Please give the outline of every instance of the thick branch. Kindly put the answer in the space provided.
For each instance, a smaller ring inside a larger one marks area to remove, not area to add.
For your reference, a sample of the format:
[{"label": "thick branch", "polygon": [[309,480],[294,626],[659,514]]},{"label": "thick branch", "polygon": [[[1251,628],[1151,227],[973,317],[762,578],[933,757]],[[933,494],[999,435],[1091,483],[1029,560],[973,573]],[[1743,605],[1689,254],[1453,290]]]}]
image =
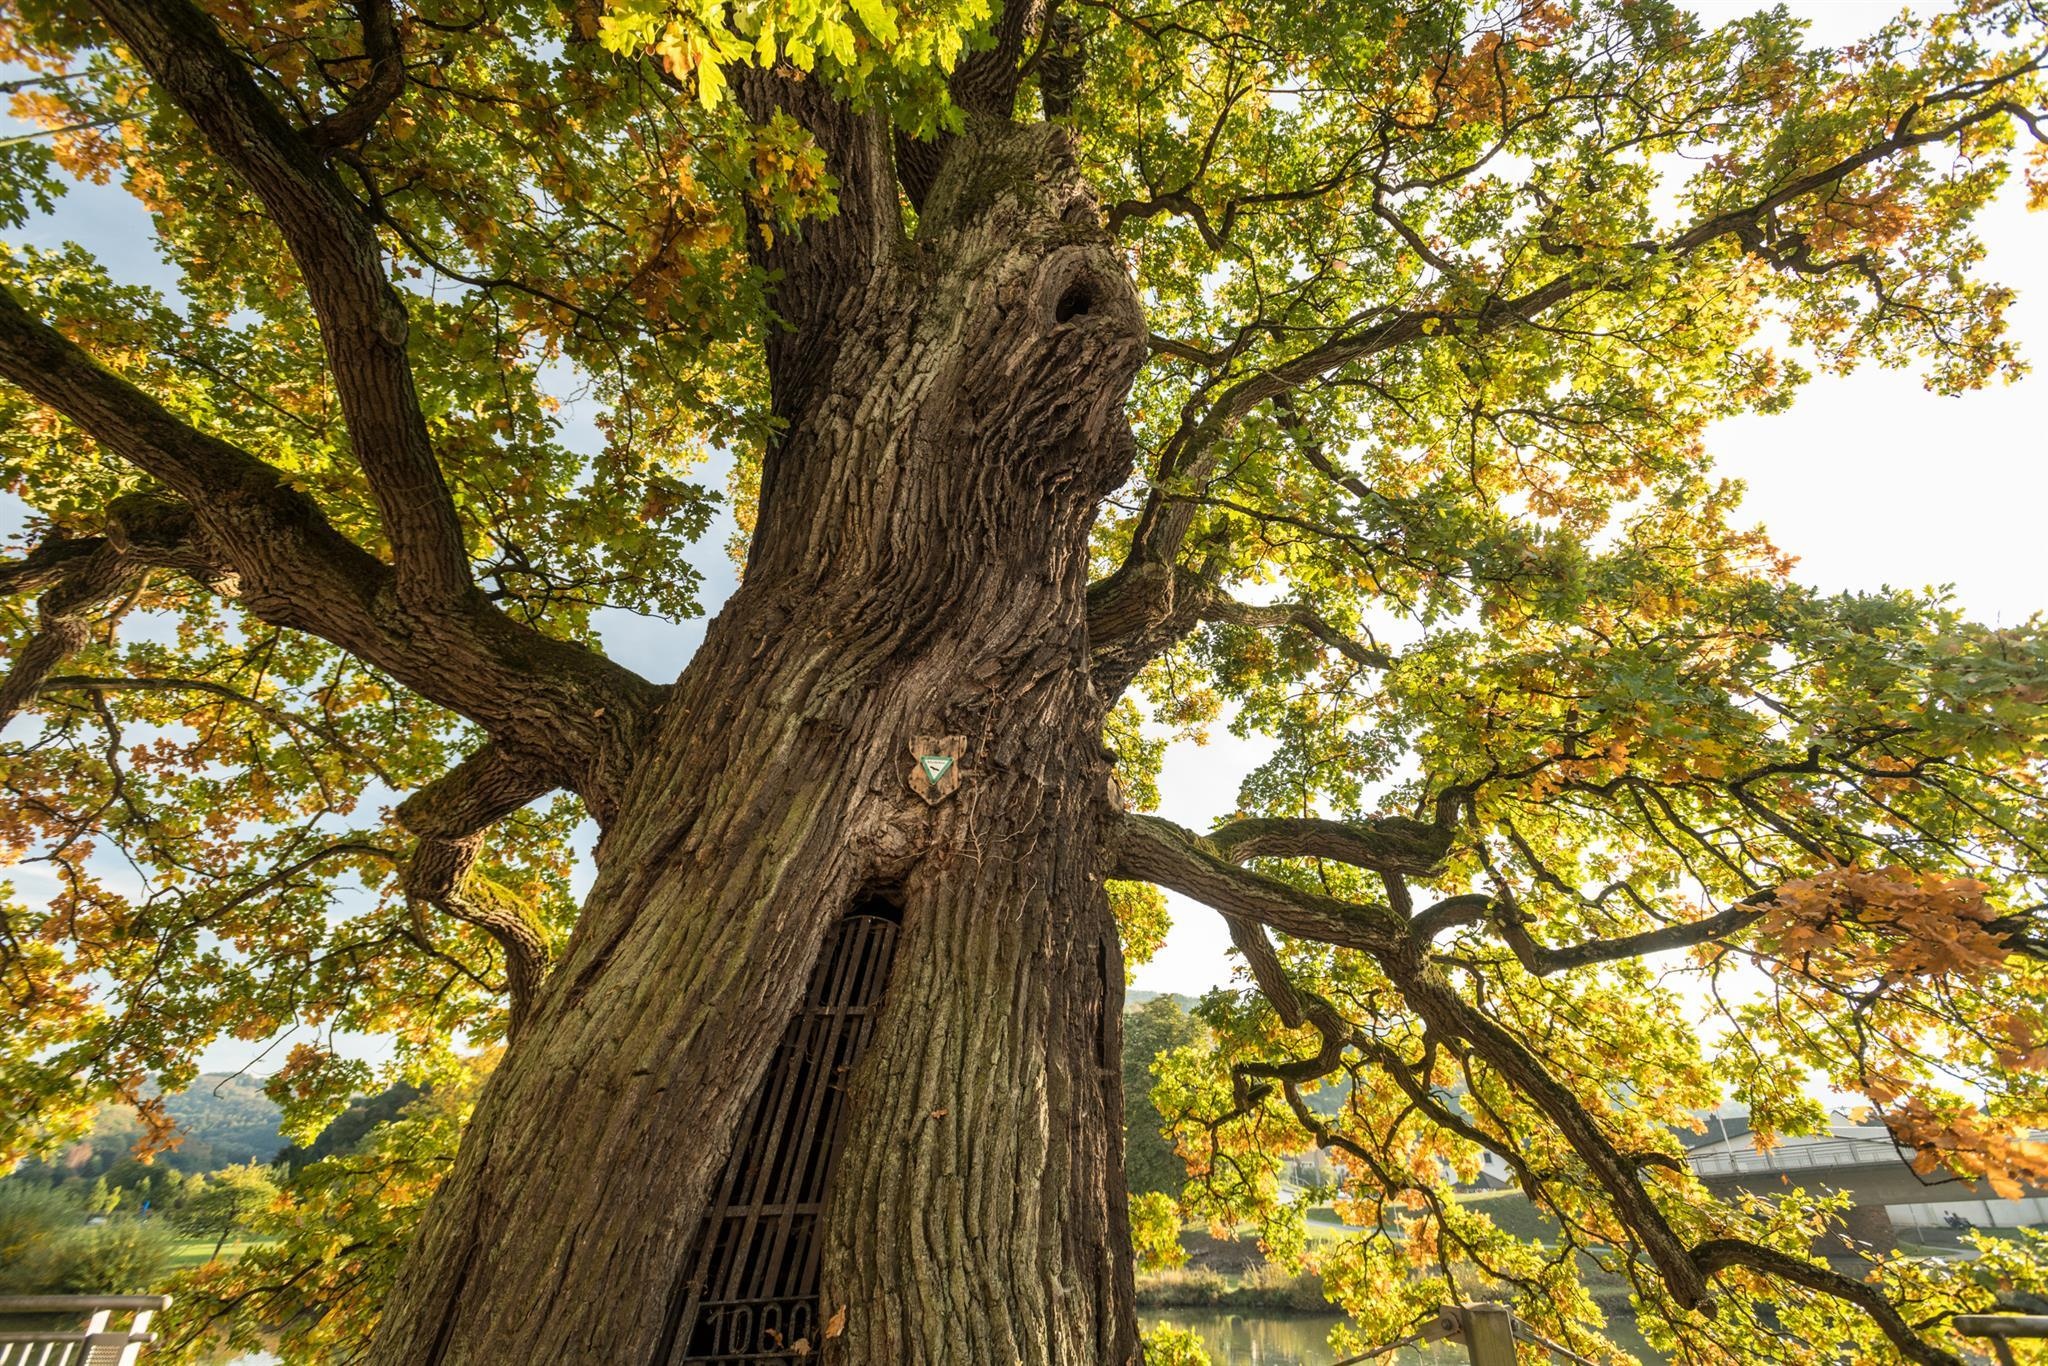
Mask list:
[{"label": "thick branch", "polygon": [[318,151],[327,152],[353,144],[366,137],[394,101],[404,92],[406,76],[402,49],[391,0],[356,0],[356,11],[364,35],[365,59],[369,66],[367,77],[340,109],[308,131],[307,139]]},{"label": "thick branch", "polygon": [[1187,567],[1134,562],[1090,587],[1088,598],[1091,667],[1098,690],[1109,696],[1121,693],[1143,667],[1203,622],[1305,632],[1363,669],[1392,669],[1395,659],[1377,646],[1356,640],[1301,603],[1250,604],[1238,601]]},{"label": "thick branch", "polygon": [[[949,81],[949,94],[954,103],[970,113],[1003,120],[1012,119],[1022,79],[1025,54],[1054,6],[1047,0],[1003,0],[996,22],[993,46],[977,51],[962,61]],[[943,131],[930,140],[919,140],[898,132],[894,140],[897,176],[912,206],[921,210],[956,139]]]},{"label": "thick branch", "polygon": [[1207,840],[1171,822],[1155,817],[1127,813],[1114,852],[1115,878],[1151,882],[1203,902],[1228,916],[1239,917],[1300,937],[1375,953],[1392,952],[1406,938],[1406,922],[1389,907],[1353,903],[1314,893],[1236,866]]},{"label": "thick branch", "polygon": [[1445,828],[1397,816],[1350,822],[1308,817],[1251,817],[1228,822],[1209,833],[1207,840],[1221,856],[1235,863],[1262,857],[1310,857],[1327,859],[1382,873],[1425,877],[1437,871],[1450,845],[1450,832]]},{"label": "thick branch", "polygon": [[1308,634],[1361,667],[1384,671],[1394,667],[1394,658],[1383,650],[1356,640],[1339,630],[1309,607],[1300,603],[1247,604],[1219,593],[1213,593],[1199,611],[1199,620],[1258,628],[1294,629]]},{"label": "thick branch", "polygon": [[1526,970],[1539,977],[1563,971],[1725,940],[1757,922],[1763,915],[1762,905],[1773,898],[1765,891],[1712,916],[1605,939],[1589,940],[1557,947],[1543,945],[1530,934],[1525,916],[1512,901],[1474,893],[1447,899],[1417,915],[1413,923],[1421,944],[1458,925],[1484,920],[1493,926]]},{"label": "thick branch", "polygon": [[[397,810],[398,821],[419,840],[402,873],[402,887],[416,908],[423,903],[486,931],[505,953],[511,1033],[516,1033],[527,1018],[549,964],[550,948],[544,928],[525,903],[478,872],[476,865],[488,827],[562,784],[544,762],[515,758],[488,744],[434,783],[409,797]],[[418,931],[426,937],[423,919]]]},{"label": "thick branch", "polygon": [[0,726],[6,726],[42,688],[57,667],[87,642],[93,620],[103,610],[139,589],[150,569],[181,568],[217,588],[227,579],[193,543],[194,522],[187,508],[138,494],[121,497],[109,508],[107,536],[48,542],[0,574],[0,583],[15,588],[48,587],[38,604],[38,625],[0,682]]},{"label": "thick branch", "polygon": [[0,564],[0,597],[41,591],[58,583],[82,561],[90,557],[106,545],[104,537],[78,537],[54,535],[39,543],[19,560]]},{"label": "thick branch", "polygon": [[[1367,951],[1417,1015],[1432,1041],[1458,1041],[1530,1102],[1556,1127],[1646,1253],[1680,1306],[1711,1312],[1708,1277],[1730,1267],[1747,1267],[1839,1298],[1864,1310],[1908,1358],[1925,1366],[1957,1366],[1956,1359],[1922,1339],[1878,1290],[1819,1266],[1740,1239],[1720,1239],[1690,1247],[1663,1215],[1639,1176],[1647,1165],[1673,1165],[1663,1154],[1623,1154],[1583,1104],[1514,1033],[1464,999],[1426,959],[1427,932],[1390,942],[1385,930],[1403,932],[1433,919],[1447,926],[1488,908],[1485,897],[1456,897],[1407,922],[1385,907],[1356,906],[1288,887],[1232,867],[1216,844],[1153,817],[1127,816],[1124,837],[1117,848],[1117,875],[1154,881],[1222,909],[1256,981],[1288,1028],[1313,1024],[1323,1039],[1317,1056],[1282,1063],[1237,1065],[1241,1106],[1248,1104],[1243,1082],[1253,1076],[1280,1080],[1299,1119],[1325,1147],[1347,1142],[1301,1104],[1297,1084],[1332,1072],[1349,1046],[1376,1058],[1434,1121],[1506,1157],[1529,1184],[1532,1176],[1518,1156],[1442,1105],[1387,1049],[1349,1027],[1326,1000],[1298,990],[1288,978],[1262,925]],[[1353,832],[1325,830],[1328,822],[1235,823],[1247,828],[1231,842],[1230,854],[1312,852],[1348,841]],[[1657,931],[1585,947],[1607,950],[1669,934]],[[1747,905],[1710,920],[1759,913]],[[1706,937],[1708,921],[1678,928]],[[1377,847],[1367,854],[1385,863]]]},{"label": "thick branch", "polygon": [[769,298],[783,326],[772,326],[765,342],[775,415],[792,422],[823,391],[849,311],[865,306],[869,274],[901,232],[896,186],[890,160],[885,113],[878,108],[859,110],[832,95],[821,82],[782,66],[768,71],[747,65],[733,71],[737,97],[750,118],[765,123],[778,109],[801,123],[818,143],[836,185],[837,210],[831,217],[804,222],[798,230],[772,230],[772,244],[757,213],[750,206],[748,249],[755,264],[776,278]]},{"label": "thick branch", "polygon": [[1245,959],[1254,981],[1283,1024],[1291,1029],[1299,1029],[1309,1020],[1310,1003],[1288,977],[1269,936],[1261,924],[1241,916],[1225,915],[1233,943]]},{"label": "thick branch", "polygon": [[194,527],[196,559],[216,567],[205,572],[237,578],[242,605],[266,622],[316,634],[381,669],[422,696],[471,718],[496,737],[551,756],[601,822],[607,819],[659,690],[601,656],[513,622],[471,591],[449,612],[411,613],[396,604],[392,569],[334,530],[311,499],[273,467],[233,445],[188,426],[143,391],[105,370],[56,330],[32,317],[6,290],[0,290],[0,374],[77,424],[101,444],[182,496]]},{"label": "thick branch", "polygon": [[[447,603],[470,587],[466,548],[456,509],[431,446],[406,353],[408,313],[384,272],[381,249],[371,224],[305,134],[293,128],[254,82],[209,17],[190,0],[99,0],[98,8],[138,61],[199,129],[215,153],[263,202],[295,258],[320,326],[329,367],[356,459],[366,474],[392,547],[400,598],[412,603]],[[366,40],[378,27],[374,3],[367,5]]]},{"label": "thick branch", "polygon": [[65,577],[39,600],[37,628],[17,654],[0,685],[0,726],[7,725],[38,692],[46,678],[67,658],[87,642],[93,617],[102,608],[133,591],[144,571],[124,558],[110,545],[104,545],[75,565]]},{"label": "thick branch", "polygon": [[1463,1039],[1473,1052],[1525,1096],[1555,1125],[1614,1205],[1615,1211],[1635,1234],[1681,1307],[1702,1308],[1708,1297],[1704,1274],[1641,1183],[1636,1165],[1616,1148],[1583,1105],[1515,1035],[1464,1000],[1435,969],[1425,968],[1411,960],[1383,962],[1401,995],[1438,1037]]},{"label": "thick branch", "polygon": [[1116,847],[1115,877],[1154,882],[1204,902],[1231,917],[1242,917],[1293,935],[1361,950],[1372,956],[1428,1028],[1440,1037],[1460,1039],[1528,1098],[1556,1125],[1641,1241],[1679,1302],[1691,1308],[1706,1300],[1705,1278],[1638,1180],[1635,1167],[1615,1149],[1580,1103],[1516,1037],[1465,1002],[1421,956],[1407,919],[1389,907],[1357,904],[1311,893],[1233,866],[1210,842],[1159,818],[1125,815],[1123,837]]},{"label": "thick branch", "polygon": [[966,111],[1006,120],[1013,116],[1027,52],[1053,5],[1047,0],[1002,0],[994,31],[995,44],[965,57],[949,80],[949,92],[954,102]]},{"label": "thick branch", "polygon": [[1923,1366],[1962,1366],[1961,1359],[1923,1339],[1878,1288],[1822,1266],[1754,1243],[1736,1239],[1721,1239],[1704,1242],[1693,1250],[1692,1257],[1706,1275],[1736,1267],[1761,1272],[1825,1294],[1859,1308],[1873,1320],[1904,1357]]}]

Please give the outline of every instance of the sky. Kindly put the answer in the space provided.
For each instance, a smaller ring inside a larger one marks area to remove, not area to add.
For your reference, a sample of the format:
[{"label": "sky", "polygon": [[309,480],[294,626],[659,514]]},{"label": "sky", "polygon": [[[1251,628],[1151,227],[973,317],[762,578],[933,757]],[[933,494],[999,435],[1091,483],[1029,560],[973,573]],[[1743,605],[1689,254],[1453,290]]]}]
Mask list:
[{"label": "sky", "polygon": [[[1724,420],[1711,430],[1707,443],[1719,470],[1749,486],[1743,509],[1799,561],[1795,576],[1823,590],[1950,585],[1963,608],[1984,621],[2013,625],[2048,605],[2048,376],[2038,372],[2012,385],[1951,397],[1931,395],[1912,372],[1868,370],[1845,377],[1817,376],[1784,414]],[[2016,183],[1979,224],[1988,251],[1983,273],[2018,290],[2011,331],[2034,364],[2048,368],[2048,215],[2028,215]],[[56,211],[19,236],[48,245],[72,239],[93,250],[120,279],[169,286],[141,210],[118,189],[86,186],[61,201]],[[1177,743],[1167,753],[1161,815],[1205,829],[1236,808],[1238,784],[1268,753],[1263,743],[1238,739],[1219,726],[1207,744]],[[1133,975],[1134,988],[1195,994],[1230,981],[1234,965],[1221,919],[1199,906],[1171,896],[1175,924],[1163,949]],[[702,636],[703,620],[669,626],[616,612],[602,622],[605,648],[624,664],[661,681],[675,677]],[[1812,22],[1811,40],[1837,46],[1868,34],[1898,8],[1869,0],[1806,0],[1788,7]],[[705,576],[704,603],[712,611],[735,582],[725,549],[732,521],[721,516],[694,557]],[[1695,0],[1693,8],[1714,23],[1753,11],[1753,0]],[[250,1065],[256,1046],[229,1042],[207,1055],[209,1070]],[[591,404],[571,400],[563,413],[572,437],[596,417]],[[703,481],[717,488],[724,472],[714,466]],[[16,519],[0,504],[0,533]]]}]

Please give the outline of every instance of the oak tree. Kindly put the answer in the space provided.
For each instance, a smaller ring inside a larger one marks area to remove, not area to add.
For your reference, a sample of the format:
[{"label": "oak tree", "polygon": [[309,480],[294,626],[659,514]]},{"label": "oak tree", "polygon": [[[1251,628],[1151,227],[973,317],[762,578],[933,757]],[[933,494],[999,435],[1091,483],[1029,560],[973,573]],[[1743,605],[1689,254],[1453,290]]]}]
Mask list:
[{"label": "oak tree", "polygon": [[[387,1033],[430,1098],[355,1153],[311,1166],[272,1217],[295,1233],[214,1277],[216,1324],[291,1323],[301,1358],[419,1364],[655,1359],[700,1219],[831,926],[862,897],[894,902],[903,936],[850,1099],[820,1231],[822,1356],[851,1363],[1135,1361],[1118,1040],[1124,967],[1157,943],[1164,886],[1226,917],[1247,982],[1204,1008],[1216,1045],[1164,1064],[1160,1099],[1190,1172],[1185,1213],[1260,1222],[1277,1257],[1302,1250],[1274,1174],[1291,1151],[1329,1149],[1362,1236],[1322,1256],[1325,1280],[1367,1333],[1395,1332],[1447,1297],[1492,1291],[1577,1350],[1606,1353],[1587,1269],[1625,1279],[1649,1334],[1695,1361],[1772,1359],[1789,1339],[1928,1364],[1959,1360],[1948,1318],[2043,1277],[2030,1248],[1846,1270],[1816,1253],[1826,1202],[1713,1199],[1671,1131],[1722,1097],[1746,1100],[1765,1135],[1813,1131],[1815,1081],[1862,1096],[1922,1165],[2013,1190],[2047,1175],[2048,929],[2039,916],[2048,645],[2036,623],[1992,630],[1921,593],[1825,596],[1800,586],[1705,454],[1709,423],[1786,404],[1809,369],[1908,365],[1945,393],[2018,369],[1970,219],[2015,174],[2042,193],[2044,17],[2037,0],[1972,0],[1830,51],[1779,10],[1712,28],[1662,0],[938,0],[8,0],[0,26],[15,113],[42,131],[0,143],[1,216],[19,228],[76,180],[117,182],[150,213],[169,285],[120,278],[81,248],[9,247],[0,299],[0,467],[29,524],[5,568],[6,845],[51,876],[5,911],[7,1150],[49,1150],[107,1099],[187,1079],[208,1042],[306,1028],[273,1081],[304,1137],[370,1079],[326,1033]],[[600,650],[603,621],[698,611],[689,554],[716,500],[690,476],[710,451],[730,452],[745,574],[679,678],[642,678]],[[1232,818],[1203,834],[1151,817],[1161,737],[1223,719],[1275,742]],[[1489,1151],[1560,1231],[1528,1244],[1449,1195]],[[955,791],[928,803],[905,774],[920,736],[961,736]],[[595,885],[573,895],[574,838],[595,827]],[[601,414],[586,440],[565,427],[568,394]],[[424,1208],[402,1263],[379,1252]],[[1813,451],[1853,479],[1855,450]]]}]

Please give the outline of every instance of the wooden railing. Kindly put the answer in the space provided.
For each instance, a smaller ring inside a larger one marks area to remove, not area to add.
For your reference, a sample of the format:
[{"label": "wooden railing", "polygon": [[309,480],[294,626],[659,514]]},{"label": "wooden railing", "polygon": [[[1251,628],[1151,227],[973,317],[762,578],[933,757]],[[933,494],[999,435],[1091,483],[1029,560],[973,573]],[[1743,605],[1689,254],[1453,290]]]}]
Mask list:
[{"label": "wooden railing", "polygon": [[[0,1296],[0,1366],[135,1366],[143,1346],[154,1340],[147,1328],[154,1315],[168,1306],[171,1297],[160,1295],[54,1296]],[[5,1321],[19,1318],[84,1320],[84,1327],[17,1329],[5,1325]],[[108,1326],[114,1315],[129,1315],[128,1325],[122,1329]]]},{"label": "wooden railing", "polygon": [[1464,1346],[1471,1366],[1518,1366],[1517,1341],[1529,1342],[1544,1349],[1563,1366],[1593,1366],[1586,1359],[1535,1333],[1504,1305],[1482,1303],[1447,1305],[1404,1337],[1337,1362],[1334,1366],[1363,1366],[1408,1347],[1441,1342]]},{"label": "wooden railing", "polygon": [[2016,1366],[2010,1342],[2016,1339],[2048,1339],[2048,1316],[2020,1314],[1959,1315],[1954,1321],[1955,1330],[1964,1336],[1988,1339],[2001,1366]]}]

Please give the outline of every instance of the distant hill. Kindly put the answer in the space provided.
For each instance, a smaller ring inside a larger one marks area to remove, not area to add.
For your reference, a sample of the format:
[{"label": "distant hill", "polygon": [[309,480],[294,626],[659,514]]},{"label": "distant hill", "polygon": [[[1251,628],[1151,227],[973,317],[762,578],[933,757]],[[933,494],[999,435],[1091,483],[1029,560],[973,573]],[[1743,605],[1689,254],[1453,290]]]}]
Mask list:
[{"label": "distant hill", "polygon": [[[175,1149],[156,1155],[155,1164],[188,1175],[252,1161],[268,1165],[283,1161],[293,1168],[350,1150],[374,1126],[397,1118],[402,1107],[421,1094],[418,1089],[401,1083],[373,1096],[359,1097],[307,1148],[292,1147],[280,1132],[281,1111],[263,1091],[261,1079],[243,1074],[205,1074],[188,1090],[164,1096],[164,1105],[184,1139]],[[128,1174],[113,1172],[117,1182],[133,1178],[132,1156],[143,1127],[133,1108],[119,1104],[102,1110],[90,1135],[49,1162],[28,1161],[19,1174],[31,1182],[69,1186],[78,1182],[88,1183],[124,1165]]]},{"label": "distant hill", "polygon": [[1174,1001],[1183,1011],[1192,1011],[1199,1002],[1199,997],[1178,993],[1163,993],[1155,991],[1137,990],[1127,990],[1125,1000],[1125,1008],[1127,1012],[1163,995]]},{"label": "distant hill", "polygon": [[186,1139],[174,1155],[181,1170],[204,1171],[251,1160],[272,1163],[287,1144],[280,1131],[281,1111],[264,1092],[261,1079],[244,1074],[203,1074],[192,1088],[164,1098],[165,1108]]},{"label": "distant hill", "polygon": [[326,1127],[308,1148],[290,1147],[280,1154],[280,1160],[288,1164],[294,1172],[309,1163],[348,1152],[376,1126],[396,1120],[405,1106],[423,1093],[417,1088],[401,1082],[374,1096],[359,1096],[351,1101],[345,1111]]},{"label": "distant hill", "polygon": [[[281,1112],[263,1091],[261,1079],[244,1074],[205,1074],[188,1090],[164,1096],[165,1110],[176,1123],[183,1140],[176,1148],[158,1155],[155,1162],[182,1173],[205,1172],[248,1161],[273,1163],[287,1144],[280,1131]],[[48,1163],[29,1164],[24,1175],[40,1169],[51,1179],[81,1178],[90,1181],[130,1158],[143,1127],[131,1106],[115,1105],[102,1110],[90,1135]]]}]

